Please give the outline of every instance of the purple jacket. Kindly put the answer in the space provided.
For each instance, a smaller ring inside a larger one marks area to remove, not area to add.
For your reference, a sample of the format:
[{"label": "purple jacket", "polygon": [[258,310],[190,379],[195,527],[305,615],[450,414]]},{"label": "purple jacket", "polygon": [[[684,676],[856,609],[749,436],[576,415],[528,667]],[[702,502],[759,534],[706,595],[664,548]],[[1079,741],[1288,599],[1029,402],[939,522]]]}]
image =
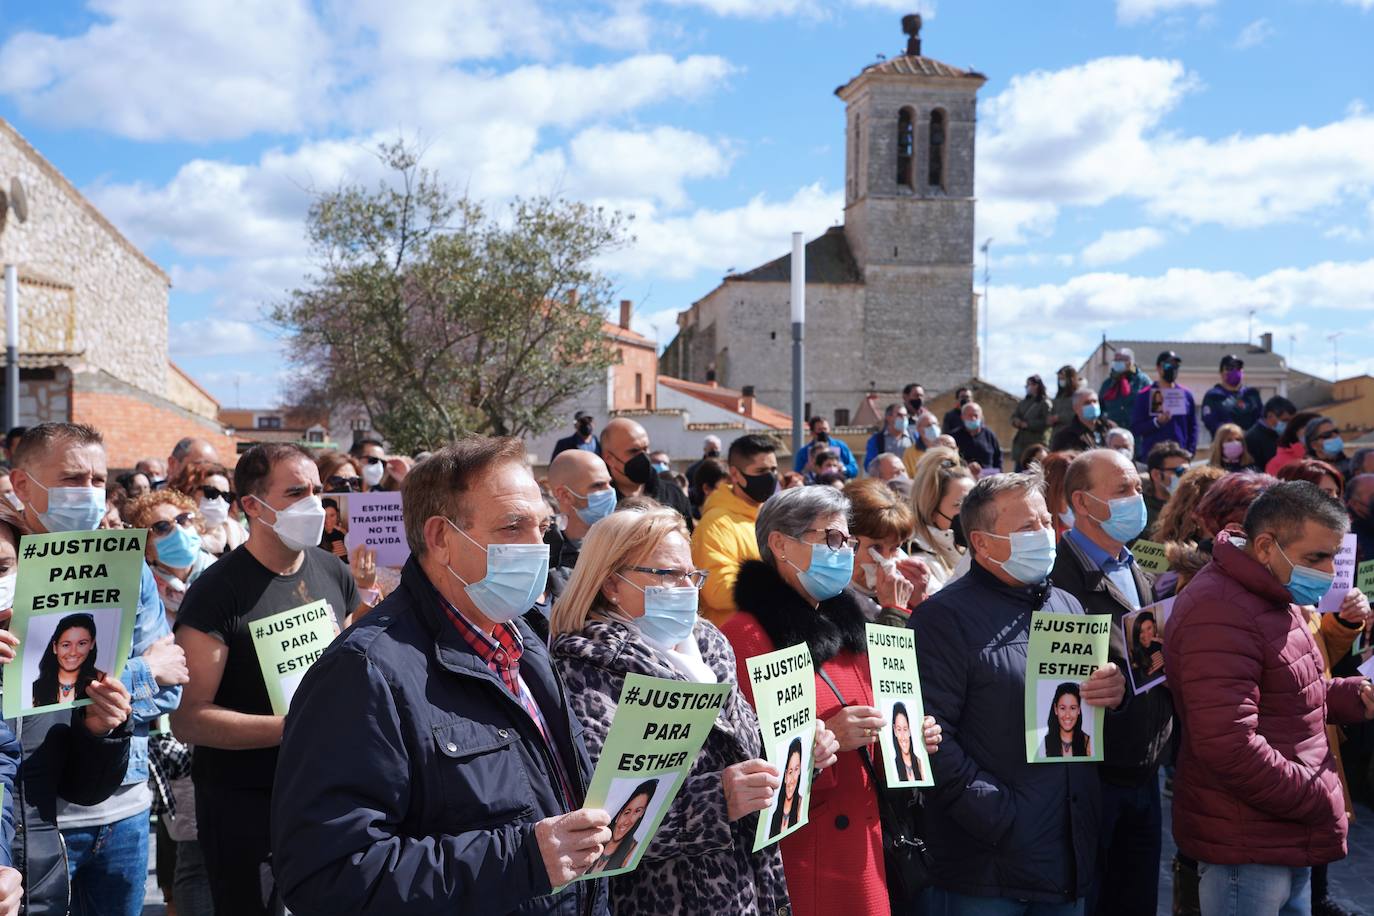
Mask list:
[{"label": "purple jacket", "polygon": [[1160,410],[1159,403],[1162,397],[1162,391],[1156,382],[1135,398],[1130,427],[1136,439],[1136,457],[1143,461],[1154,444],[1172,439],[1192,455],[1196,453],[1198,434],[1198,418],[1195,398],[1191,390],[1183,386],[1178,386],[1185,394],[1188,412],[1183,416],[1171,416],[1170,420],[1161,426],[1156,424],[1155,415]]}]

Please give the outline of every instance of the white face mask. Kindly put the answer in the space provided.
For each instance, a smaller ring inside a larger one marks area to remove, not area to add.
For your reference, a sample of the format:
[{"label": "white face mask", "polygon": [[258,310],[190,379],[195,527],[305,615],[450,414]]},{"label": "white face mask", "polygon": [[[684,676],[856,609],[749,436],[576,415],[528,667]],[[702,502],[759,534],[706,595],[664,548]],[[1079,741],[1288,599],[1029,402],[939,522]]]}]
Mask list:
[{"label": "white face mask", "polygon": [[368,462],[364,467],[361,475],[366,485],[370,488],[376,487],[382,480],[385,475],[385,464],[374,462]]},{"label": "white face mask", "polygon": [[275,510],[259,497],[253,496],[261,505],[275,513],[275,521],[271,523],[260,517],[262,521],[276,533],[282,544],[290,550],[299,551],[319,545],[325,525],[325,510],[319,496],[310,494],[281,510]]},{"label": "white face mask", "polygon": [[17,572],[11,572],[10,574],[0,579],[0,610],[4,610],[12,608],[14,599],[17,581]]},{"label": "white face mask", "polygon": [[17,512],[23,512],[24,506],[22,500],[12,491],[4,495],[6,502]]},{"label": "white face mask", "polygon": [[211,528],[217,527],[227,521],[229,516],[229,507],[227,501],[220,496],[213,500],[208,500],[202,497],[198,504],[198,510],[206,525]]}]

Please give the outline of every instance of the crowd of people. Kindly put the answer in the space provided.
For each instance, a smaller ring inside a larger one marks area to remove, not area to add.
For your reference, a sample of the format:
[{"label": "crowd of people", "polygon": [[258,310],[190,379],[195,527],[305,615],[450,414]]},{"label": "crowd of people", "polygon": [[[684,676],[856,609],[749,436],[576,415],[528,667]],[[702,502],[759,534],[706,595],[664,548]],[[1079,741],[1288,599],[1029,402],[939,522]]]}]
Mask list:
[{"label": "crowd of people", "polygon": [[[970,390],[941,418],[910,384],[865,445],[863,463],[819,416],[788,468],[772,436],[706,437],[701,457],[680,473],[634,419],[579,416],[538,476],[520,440],[473,437],[409,458],[364,439],[346,453],[260,443],[226,464],[206,440],[189,439],[111,479],[99,430],[63,422],[10,431],[0,481],[0,605],[12,604],[20,537],[112,526],[148,530],[131,652],[120,677],[61,671],[65,640],[93,639],[94,624],[73,614],[52,638],[53,696],[85,695],[91,705],[8,720],[0,734],[0,914],[139,914],[154,828],[157,878],[177,914],[519,913],[524,914],[1019,914],[1155,914],[1163,890],[1181,915],[1348,913],[1328,892],[1327,867],[1343,859],[1353,803],[1374,797],[1374,686],[1355,670],[1371,643],[1370,601],[1355,586],[1327,599],[1342,542],[1353,532],[1359,560],[1374,559],[1374,451],[1347,456],[1334,422],[1246,388],[1241,360],[1229,356],[1200,403],[1177,383],[1178,354],[1160,353],[1152,381],[1122,349],[1098,392],[1065,366],[1053,395],[1039,376],[1028,377],[1007,456]],[[720,712],[645,849],[637,848],[653,786],[639,787],[611,812],[586,803],[629,674],[728,687]],[[1055,691],[1040,748],[1028,754],[1024,700],[1033,613],[1110,616],[1108,657]],[[815,666],[815,736],[769,762],[746,660],[804,643]],[[257,621],[322,601],[337,635],[302,678],[286,715],[275,713],[252,636]],[[914,630],[926,718],[878,705],[864,628],[871,622]],[[379,567],[371,550],[343,546],[347,494],[398,490],[409,557],[403,568]],[[883,734],[892,734],[896,772],[924,774],[923,743],[933,787],[889,788],[875,767]],[[1174,878],[1162,888],[1163,794],[1173,796]],[[1131,551],[1141,538],[1162,549],[1168,569],[1149,572]],[[0,670],[17,656],[18,636],[0,629]],[[782,840],[755,849],[761,819]],[[1106,710],[1103,730],[1083,731],[1094,709]],[[1198,453],[1199,421],[1212,444]]]}]

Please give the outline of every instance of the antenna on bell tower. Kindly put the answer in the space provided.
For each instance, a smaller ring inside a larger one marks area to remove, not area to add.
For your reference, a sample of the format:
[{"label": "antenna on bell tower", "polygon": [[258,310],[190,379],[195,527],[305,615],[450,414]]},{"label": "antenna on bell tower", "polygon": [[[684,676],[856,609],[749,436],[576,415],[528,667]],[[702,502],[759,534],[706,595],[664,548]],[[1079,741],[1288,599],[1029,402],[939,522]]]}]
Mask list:
[{"label": "antenna on bell tower", "polygon": [[920,31],[922,27],[922,17],[917,12],[903,16],[902,21],[902,30],[908,37],[906,55],[921,57],[921,48]]}]

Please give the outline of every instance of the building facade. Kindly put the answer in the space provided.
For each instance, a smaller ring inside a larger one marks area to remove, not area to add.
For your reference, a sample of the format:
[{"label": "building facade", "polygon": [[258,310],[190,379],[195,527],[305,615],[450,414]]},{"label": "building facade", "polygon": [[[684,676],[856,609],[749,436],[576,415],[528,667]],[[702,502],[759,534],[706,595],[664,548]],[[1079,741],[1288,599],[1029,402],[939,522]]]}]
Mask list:
[{"label": "building facade", "polygon": [[[845,221],[806,245],[806,413],[824,415],[837,425],[847,425],[870,391],[895,395],[907,382],[921,382],[931,393],[950,389],[977,373],[977,303],[972,284],[974,240],[974,164],[977,93],[986,77],[922,56],[917,20],[905,53],[867,67],[835,92],[846,105]],[[663,374],[698,382],[714,381],[733,388],[754,387],[761,402],[780,409],[791,409],[790,254],[748,272],[728,275],[717,288],[678,315],[678,334],[660,359]]]}]

